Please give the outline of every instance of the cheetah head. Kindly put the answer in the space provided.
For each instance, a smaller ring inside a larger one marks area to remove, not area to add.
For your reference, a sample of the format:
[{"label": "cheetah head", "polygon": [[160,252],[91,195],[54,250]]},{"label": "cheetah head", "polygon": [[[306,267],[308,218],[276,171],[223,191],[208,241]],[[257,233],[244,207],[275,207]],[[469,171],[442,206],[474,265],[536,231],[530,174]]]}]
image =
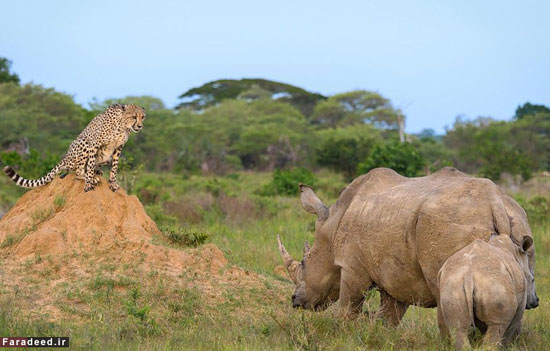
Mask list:
[{"label": "cheetah head", "polygon": [[129,104],[124,105],[123,119],[126,129],[133,131],[134,133],[138,133],[142,129],[144,120],[146,116],[145,111],[143,108],[137,105]]}]

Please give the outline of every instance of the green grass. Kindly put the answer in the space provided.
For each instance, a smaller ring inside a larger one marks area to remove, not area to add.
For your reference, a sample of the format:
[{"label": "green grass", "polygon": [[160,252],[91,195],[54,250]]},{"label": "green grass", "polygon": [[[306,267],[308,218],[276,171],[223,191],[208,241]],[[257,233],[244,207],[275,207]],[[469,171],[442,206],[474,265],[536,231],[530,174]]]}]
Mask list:
[{"label": "green grass", "polygon": [[56,195],[56,196],[54,199],[54,209],[57,211],[61,210],[65,204],[66,200],[65,196],[63,195]]},{"label": "green grass", "polygon": [[[154,218],[179,227],[182,233],[203,233],[222,250],[232,264],[264,276],[263,287],[245,287],[241,290],[228,290],[223,293],[223,301],[218,304],[208,303],[202,293],[193,286],[193,277],[182,276],[181,280],[190,286],[175,286],[171,280],[155,271],[143,272],[131,264],[120,266],[109,262],[89,263],[95,272],[92,277],[58,285],[55,294],[59,295],[59,308],[79,322],[68,319],[49,321],[47,314],[31,318],[13,308],[12,299],[32,298],[32,291],[26,292],[23,286],[16,297],[0,284],[0,335],[5,336],[71,336],[71,350],[372,350],[451,350],[452,346],[440,340],[434,309],[410,307],[401,325],[396,328],[389,327],[364,315],[355,320],[343,320],[336,316],[336,309],[332,307],[323,312],[313,312],[293,309],[289,304],[294,285],[274,275],[274,268],[282,263],[276,247],[276,234],[281,234],[287,248],[295,258],[301,258],[304,240],[312,242],[314,217],[302,210],[298,197],[261,197],[255,192],[270,180],[269,174],[243,173],[224,178],[180,177],[172,175],[158,176],[155,182],[136,181],[134,193],[157,199],[146,206]],[[525,311],[523,335],[511,345],[510,350],[547,350],[550,340],[550,225],[532,225],[537,253],[536,282],[541,304],[538,309]],[[330,173],[319,174],[319,196],[328,204],[333,202],[343,182],[340,178]],[[25,270],[38,270],[43,259],[25,262]],[[366,310],[375,311],[378,304],[376,294],[366,302]],[[175,234],[170,243],[177,248],[183,238]],[[168,203],[186,201],[186,207],[169,207]],[[44,279],[55,280],[58,272],[48,271]],[[233,208],[245,211],[246,216],[240,216]],[[480,336],[476,336],[474,346],[479,347]],[[38,221],[47,215],[37,215]],[[193,224],[184,219],[193,218]]]}]

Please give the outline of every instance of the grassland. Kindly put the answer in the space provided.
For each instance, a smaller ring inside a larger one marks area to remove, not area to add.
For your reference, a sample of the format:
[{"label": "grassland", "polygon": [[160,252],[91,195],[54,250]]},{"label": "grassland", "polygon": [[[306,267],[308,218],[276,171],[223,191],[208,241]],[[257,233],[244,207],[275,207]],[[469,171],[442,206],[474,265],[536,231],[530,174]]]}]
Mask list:
[{"label": "grassland", "polygon": [[[129,174],[122,182],[143,201],[150,216],[162,227],[185,233],[201,233],[221,249],[232,264],[265,277],[262,290],[253,288],[227,293],[219,304],[209,304],[197,289],[172,289],[163,276],[133,270],[131,266],[121,268],[97,263],[93,277],[66,285],[57,292],[65,313],[76,318],[53,320],[39,311],[31,316],[13,308],[13,300],[20,296],[5,293],[4,281],[0,279],[0,336],[71,336],[71,350],[361,350],[370,349],[397,350],[440,350],[453,348],[439,339],[434,309],[410,307],[402,323],[398,328],[388,327],[366,315],[351,321],[337,318],[333,307],[321,313],[292,309],[289,302],[294,285],[274,274],[274,268],[282,263],[276,249],[275,235],[280,233],[292,255],[299,259],[304,240],[312,241],[314,217],[302,210],[297,197],[264,197],[257,194],[260,188],[271,179],[269,174],[240,173],[222,177],[184,177],[172,175],[143,174],[134,179]],[[550,275],[550,224],[532,223],[537,253],[536,281],[541,303],[539,308],[525,312],[523,333],[509,349],[516,350],[547,350],[550,343]],[[344,182],[337,175],[320,172],[318,188],[322,199],[331,204]],[[377,308],[377,294],[373,293],[365,306],[366,311]],[[56,278],[54,272],[44,271],[41,277],[45,282]],[[31,270],[37,262],[29,262],[27,269]],[[21,287],[20,297],[28,293]]]}]

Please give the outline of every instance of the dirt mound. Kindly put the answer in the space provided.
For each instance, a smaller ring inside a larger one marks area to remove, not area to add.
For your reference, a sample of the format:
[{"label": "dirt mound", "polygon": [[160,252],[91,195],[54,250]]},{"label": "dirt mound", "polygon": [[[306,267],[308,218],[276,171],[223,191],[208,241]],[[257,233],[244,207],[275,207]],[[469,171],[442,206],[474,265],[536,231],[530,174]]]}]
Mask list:
[{"label": "dirt mound", "polygon": [[[155,224],[147,215],[137,197],[127,195],[123,188],[113,194],[104,180],[94,191],[84,193],[83,183],[70,175],[63,179],[58,178],[48,185],[27,192],[0,221],[0,274],[5,288],[0,294],[9,299],[16,297],[15,303],[24,310],[26,306],[38,305],[55,320],[68,311],[67,305],[81,304],[81,301],[67,299],[73,289],[94,291],[105,281],[109,282],[110,289],[121,290],[131,287],[154,287],[161,278],[163,286],[179,289],[197,288],[202,297],[212,302],[223,302],[228,290],[240,290],[246,288],[262,288],[264,278],[230,265],[222,252],[214,244],[207,244],[195,249],[182,249],[170,247]],[[59,295],[60,289],[68,293]]]},{"label": "dirt mound", "polygon": [[0,221],[0,245],[5,253],[14,258],[25,259],[35,255],[55,257],[65,253],[101,252],[104,259],[115,260],[121,262],[130,262],[139,257],[167,270],[178,270],[192,261],[190,255],[185,252],[151,244],[152,238],[160,233],[156,225],[147,215],[137,197],[128,195],[121,189],[115,193],[110,191],[106,182],[102,182],[93,192],[83,192],[82,182],[70,175],[63,179],[58,178],[49,185],[27,192]]}]

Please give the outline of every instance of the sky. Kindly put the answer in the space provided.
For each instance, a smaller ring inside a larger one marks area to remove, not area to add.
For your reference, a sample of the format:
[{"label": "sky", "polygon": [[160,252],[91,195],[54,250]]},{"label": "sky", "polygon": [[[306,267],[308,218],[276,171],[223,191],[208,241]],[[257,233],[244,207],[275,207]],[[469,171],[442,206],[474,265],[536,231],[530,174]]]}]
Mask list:
[{"label": "sky", "polygon": [[377,91],[403,110],[407,118],[406,130],[411,134],[430,127],[440,134],[460,115],[469,118],[488,116],[499,119],[510,119],[518,105],[527,102],[550,105],[550,1],[469,1],[368,1],[310,1],[306,0],[248,1],[136,1],[59,1],[16,1],[0,0],[0,55],[13,61],[12,71],[16,72],[24,83],[31,82],[72,94],[76,101],[86,106],[93,99],[118,98],[130,95],[151,95],[161,98],[170,108],[178,104],[178,96],[189,89],[217,79],[263,78],[284,82],[327,95],[358,89]]}]

